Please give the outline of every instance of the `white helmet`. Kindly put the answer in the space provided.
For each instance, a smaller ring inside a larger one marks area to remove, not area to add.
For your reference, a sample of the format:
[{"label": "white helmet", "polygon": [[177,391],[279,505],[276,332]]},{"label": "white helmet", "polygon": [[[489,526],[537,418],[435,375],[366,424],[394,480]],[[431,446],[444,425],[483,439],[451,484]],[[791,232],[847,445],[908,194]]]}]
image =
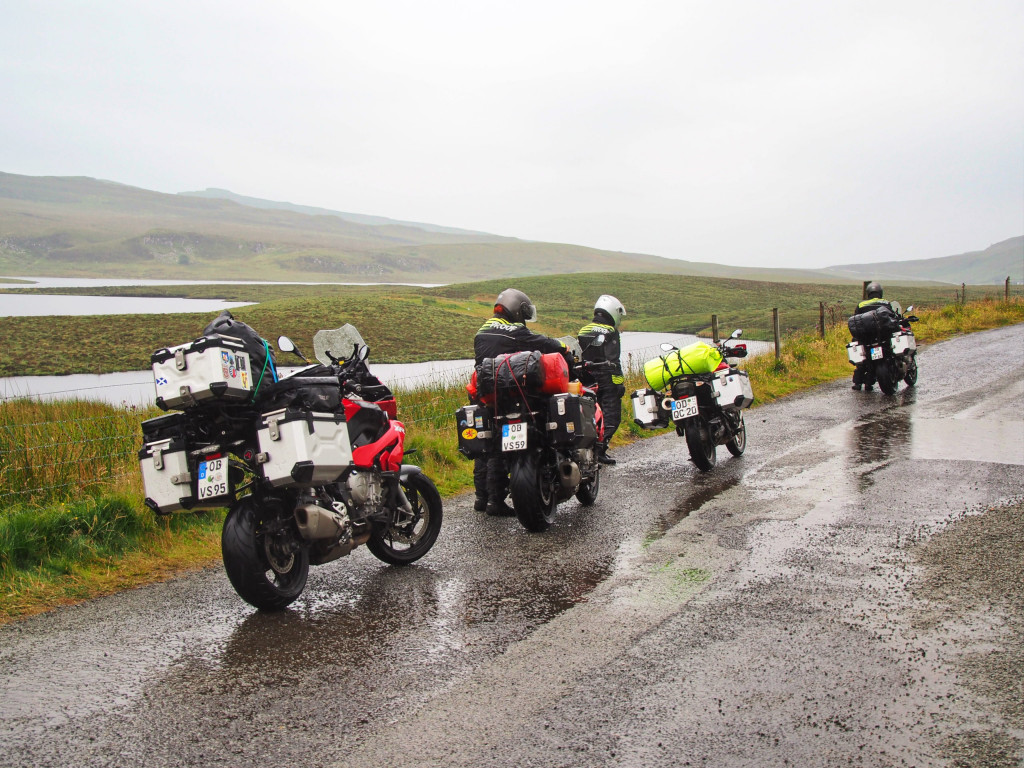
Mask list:
[{"label": "white helmet", "polygon": [[594,308],[595,310],[601,310],[608,314],[612,319],[614,327],[618,328],[622,319],[626,315],[626,311],[622,303],[616,297],[609,295],[601,295],[596,302]]}]

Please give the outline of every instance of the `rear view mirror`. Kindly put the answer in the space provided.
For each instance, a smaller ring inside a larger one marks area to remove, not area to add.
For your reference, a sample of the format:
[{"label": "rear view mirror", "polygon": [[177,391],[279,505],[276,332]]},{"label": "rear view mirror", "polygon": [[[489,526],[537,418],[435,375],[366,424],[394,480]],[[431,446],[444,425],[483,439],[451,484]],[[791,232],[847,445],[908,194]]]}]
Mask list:
[{"label": "rear view mirror", "polygon": [[281,352],[294,352],[296,349],[294,342],[288,337],[283,335],[278,338],[277,346]]},{"label": "rear view mirror", "polygon": [[669,343],[665,342],[660,345],[660,349],[666,352],[674,351],[678,348]]},{"label": "rear view mirror", "polygon": [[742,334],[742,329],[737,329],[733,331],[734,332],[730,335],[730,339],[732,339],[739,338]]}]

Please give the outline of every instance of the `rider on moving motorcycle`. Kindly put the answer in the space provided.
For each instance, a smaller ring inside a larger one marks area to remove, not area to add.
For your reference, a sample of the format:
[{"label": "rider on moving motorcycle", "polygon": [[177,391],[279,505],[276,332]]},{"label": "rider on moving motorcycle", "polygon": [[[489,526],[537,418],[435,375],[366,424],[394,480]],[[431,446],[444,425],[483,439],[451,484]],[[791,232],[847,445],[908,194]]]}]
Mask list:
[{"label": "rider on moving motorcycle", "polygon": [[[501,292],[495,300],[493,316],[482,325],[474,339],[475,364],[479,365],[483,359],[524,351],[556,352],[568,355],[564,344],[558,340],[530,331],[524,323],[536,321],[537,315],[536,308],[526,294],[518,290],[509,288]],[[474,459],[474,482],[476,497],[474,509],[495,516],[513,515],[514,511],[505,501],[508,494],[508,470],[501,453],[494,453],[486,457]]]},{"label": "rider on moving motorcycle", "polygon": [[613,364],[613,370],[585,374],[581,377],[584,384],[591,385],[596,383],[598,387],[598,399],[604,415],[604,439],[598,446],[598,457],[601,464],[613,465],[617,462],[607,454],[608,445],[621,420],[621,399],[625,392],[624,380],[620,357],[621,353],[619,325],[626,312],[621,302],[612,295],[601,295],[595,304],[593,321],[580,329],[577,335],[583,354],[583,360],[590,362],[609,362]]},{"label": "rider on moving motorcycle", "polygon": [[[854,314],[860,314],[874,311],[882,306],[886,307],[895,314],[895,310],[890,302],[883,299],[883,287],[876,281],[870,281],[865,288],[865,292],[868,298],[860,302]],[[853,391],[860,391],[863,385],[864,391],[871,391],[874,383],[874,378],[869,365],[865,362],[856,366],[853,374],[852,387]]]}]

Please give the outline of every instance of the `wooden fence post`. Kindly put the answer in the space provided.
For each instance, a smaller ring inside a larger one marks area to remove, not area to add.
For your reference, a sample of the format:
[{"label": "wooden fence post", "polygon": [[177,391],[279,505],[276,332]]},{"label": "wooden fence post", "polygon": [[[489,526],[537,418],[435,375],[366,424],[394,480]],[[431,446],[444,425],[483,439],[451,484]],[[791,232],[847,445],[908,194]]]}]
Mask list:
[{"label": "wooden fence post", "polygon": [[866,300],[868,298],[867,293],[867,287],[870,281],[863,281],[862,296],[862,300]]},{"label": "wooden fence post", "polygon": [[823,340],[826,334],[825,311],[825,305],[823,301],[819,302],[819,322],[820,336]]},{"label": "wooden fence post", "polygon": [[1009,302],[1010,281],[1011,279],[1009,275],[1005,281],[1005,302]]},{"label": "wooden fence post", "polygon": [[961,295],[961,303],[966,304],[966,284],[962,282]]},{"label": "wooden fence post", "polygon": [[711,318],[712,330],[712,335],[713,341],[716,345],[719,341],[719,331],[718,314],[712,314]]},{"label": "wooden fence post", "polygon": [[779,319],[779,313],[778,308],[773,308],[772,312],[773,316],[773,327],[775,350],[775,357],[777,362],[779,362],[781,358],[781,343]]}]

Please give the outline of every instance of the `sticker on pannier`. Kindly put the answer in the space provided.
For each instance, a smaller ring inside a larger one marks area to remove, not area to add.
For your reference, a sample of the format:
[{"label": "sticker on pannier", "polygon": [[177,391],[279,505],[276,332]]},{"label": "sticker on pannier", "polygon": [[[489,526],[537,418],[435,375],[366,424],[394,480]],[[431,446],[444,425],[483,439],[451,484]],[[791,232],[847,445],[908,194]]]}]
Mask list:
[{"label": "sticker on pannier", "polygon": [[156,394],[156,404],[162,408],[187,408],[211,400],[246,401],[251,398],[254,384],[249,355],[240,340],[209,335],[183,345],[157,350],[151,357]]}]

